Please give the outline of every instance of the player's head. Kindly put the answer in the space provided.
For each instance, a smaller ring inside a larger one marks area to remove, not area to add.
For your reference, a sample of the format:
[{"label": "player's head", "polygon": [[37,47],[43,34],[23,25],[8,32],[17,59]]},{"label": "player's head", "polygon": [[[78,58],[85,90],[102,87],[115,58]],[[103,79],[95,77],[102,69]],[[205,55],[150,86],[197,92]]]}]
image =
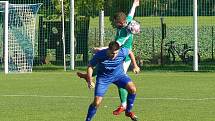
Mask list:
[{"label": "player's head", "polygon": [[119,51],[120,46],[119,45],[116,41],[112,41],[110,42],[108,48],[109,46],[108,51],[108,53],[107,53],[110,58],[114,59],[117,55]]},{"label": "player's head", "polygon": [[126,26],[127,25],[126,21],[126,17],[125,13],[122,12],[118,12],[114,14],[113,19],[115,24],[117,28],[121,28]]}]

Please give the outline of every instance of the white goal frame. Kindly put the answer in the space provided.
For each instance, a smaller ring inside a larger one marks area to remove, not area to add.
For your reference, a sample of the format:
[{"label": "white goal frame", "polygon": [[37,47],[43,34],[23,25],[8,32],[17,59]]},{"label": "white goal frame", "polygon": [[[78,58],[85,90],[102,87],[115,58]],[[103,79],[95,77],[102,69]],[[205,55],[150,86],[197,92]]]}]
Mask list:
[{"label": "white goal frame", "polygon": [[42,4],[43,3],[29,4],[11,4],[7,1],[0,1],[3,18],[3,32],[4,52],[3,56],[4,64],[4,70],[5,74],[10,73],[21,73],[32,72],[33,65],[34,51],[34,47],[36,24],[36,16],[39,9]]},{"label": "white goal frame", "polygon": [[5,5],[4,10],[4,36],[3,34],[4,38],[4,71],[6,75],[8,72],[8,60],[9,62],[8,57],[8,19],[9,15],[8,17],[9,13],[9,2],[7,1],[0,1],[0,3]]}]

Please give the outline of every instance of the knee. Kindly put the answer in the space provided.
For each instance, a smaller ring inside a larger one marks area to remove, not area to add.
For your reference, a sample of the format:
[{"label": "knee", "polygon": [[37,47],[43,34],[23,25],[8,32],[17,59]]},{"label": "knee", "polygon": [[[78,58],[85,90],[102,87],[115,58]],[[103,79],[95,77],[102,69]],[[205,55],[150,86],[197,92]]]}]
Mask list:
[{"label": "knee", "polygon": [[134,82],[133,84],[132,82],[128,84],[127,87],[128,93],[132,94],[136,94],[136,85],[135,87]]},{"label": "knee", "polygon": [[134,86],[132,86],[129,93],[134,94],[136,94],[136,87]]},{"label": "knee", "polygon": [[94,100],[92,104],[93,105],[97,108],[100,106],[101,102],[102,101],[96,100]]}]

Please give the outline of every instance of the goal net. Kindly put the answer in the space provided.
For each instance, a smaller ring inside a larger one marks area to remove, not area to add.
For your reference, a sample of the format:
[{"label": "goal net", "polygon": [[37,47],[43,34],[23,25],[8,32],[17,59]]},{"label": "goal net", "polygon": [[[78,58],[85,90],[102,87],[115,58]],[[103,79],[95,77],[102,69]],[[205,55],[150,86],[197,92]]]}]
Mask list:
[{"label": "goal net", "polygon": [[5,70],[5,73],[18,72],[32,72],[33,64],[34,53],[34,49],[36,18],[37,12],[41,4],[7,4],[7,2],[1,2],[0,0],[0,6],[1,18],[3,18],[0,22],[1,27],[3,31],[0,31],[1,33],[1,40],[0,38],[2,48],[4,48],[5,49],[1,49],[1,58],[2,62],[2,66]]}]

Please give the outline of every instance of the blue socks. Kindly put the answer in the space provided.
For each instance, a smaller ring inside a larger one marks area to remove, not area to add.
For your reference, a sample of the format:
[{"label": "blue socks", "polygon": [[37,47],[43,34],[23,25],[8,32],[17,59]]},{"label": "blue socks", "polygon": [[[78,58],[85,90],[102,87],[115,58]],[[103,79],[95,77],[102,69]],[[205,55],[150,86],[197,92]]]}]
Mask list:
[{"label": "blue socks", "polygon": [[131,112],[131,110],[133,106],[136,95],[137,94],[128,94],[127,99],[127,105],[126,112]]},{"label": "blue socks", "polygon": [[88,109],[88,115],[87,113],[86,121],[91,121],[92,117],[96,114],[97,108],[91,104]]},{"label": "blue socks", "polygon": [[[136,95],[137,94],[128,94],[127,99],[127,107],[125,112],[131,112],[131,110],[133,107],[134,102]],[[97,109],[96,106],[95,106],[91,104],[88,109],[88,113],[85,121],[91,121],[93,117],[96,113]]]}]

